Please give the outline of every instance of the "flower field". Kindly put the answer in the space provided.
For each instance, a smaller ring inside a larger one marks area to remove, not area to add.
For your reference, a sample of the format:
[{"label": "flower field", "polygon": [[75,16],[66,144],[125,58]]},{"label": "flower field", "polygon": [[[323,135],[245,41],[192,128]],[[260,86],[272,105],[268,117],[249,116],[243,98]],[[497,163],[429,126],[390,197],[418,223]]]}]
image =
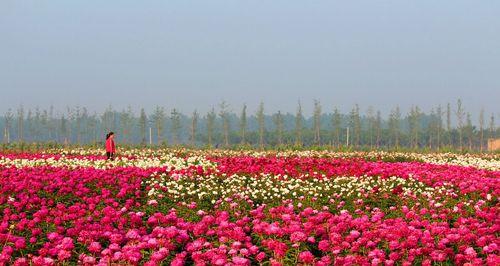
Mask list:
[{"label": "flower field", "polygon": [[74,150],[50,150],[35,154],[22,153],[0,154],[0,265],[294,265],[500,265],[500,157],[496,155],[470,155],[369,152],[286,152],[167,150],[126,150],[115,161],[109,162],[97,150],[78,149]]}]

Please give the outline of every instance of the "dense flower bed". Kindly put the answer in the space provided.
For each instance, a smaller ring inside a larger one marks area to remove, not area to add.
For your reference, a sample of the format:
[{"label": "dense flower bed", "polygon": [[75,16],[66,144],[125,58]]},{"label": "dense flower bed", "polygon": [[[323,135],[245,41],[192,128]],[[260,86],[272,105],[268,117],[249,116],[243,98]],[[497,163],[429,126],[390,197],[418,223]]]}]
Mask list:
[{"label": "dense flower bed", "polygon": [[[126,264],[167,265],[373,265],[500,265],[500,218],[499,214],[500,176],[498,158],[489,156],[427,155],[375,153],[281,152],[252,152],[165,150],[127,150],[114,162],[106,162],[103,156],[95,156],[95,151],[75,150],[36,154],[0,154],[0,265],[69,265],[73,264],[94,265]],[[468,163],[453,163],[453,159]]]}]

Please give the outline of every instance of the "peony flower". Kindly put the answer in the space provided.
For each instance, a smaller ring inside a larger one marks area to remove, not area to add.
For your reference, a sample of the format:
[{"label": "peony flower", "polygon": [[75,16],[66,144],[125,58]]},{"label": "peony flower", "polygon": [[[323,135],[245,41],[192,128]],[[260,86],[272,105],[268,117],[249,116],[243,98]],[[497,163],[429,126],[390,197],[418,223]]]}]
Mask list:
[{"label": "peony flower", "polygon": [[91,252],[95,254],[101,252],[101,250],[102,248],[100,243],[98,242],[93,242],[89,245],[88,250]]},{"label": "peony flower", "polygon": [[304,263],[309,264],[313,262],[314,260],[314,256],[311,252],[307,251],[302,251],[304,252],[299,253],[299,261],[303,262]]}]

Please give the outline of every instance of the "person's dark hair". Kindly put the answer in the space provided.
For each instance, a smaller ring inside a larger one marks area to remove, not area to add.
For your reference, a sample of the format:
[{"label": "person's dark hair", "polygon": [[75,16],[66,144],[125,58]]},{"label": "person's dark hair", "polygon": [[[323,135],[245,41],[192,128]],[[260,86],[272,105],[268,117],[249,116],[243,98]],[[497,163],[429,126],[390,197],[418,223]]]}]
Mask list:
[{"label": "person's dark hair", "polygon": [[113,133],[115,132],[109,132],[106,136],[106,140],[109,139],[110,136],[115,134]]}]

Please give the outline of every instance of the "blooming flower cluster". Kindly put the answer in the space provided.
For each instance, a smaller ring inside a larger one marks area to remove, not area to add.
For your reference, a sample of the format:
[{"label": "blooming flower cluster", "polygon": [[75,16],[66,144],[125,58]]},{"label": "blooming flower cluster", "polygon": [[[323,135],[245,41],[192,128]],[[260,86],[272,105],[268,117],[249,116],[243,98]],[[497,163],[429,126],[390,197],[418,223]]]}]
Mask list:
[{"label": "blooming flower cluster", "polygon": [[55,154],[0,154],[0,165],[6,166],[25,167],[40,167],[44,166],[61,167],[67,167],[74,168],[83,167],[99,169],[105,169],[117,167],[136,167],[144,169],[158,167],[163,167],[177,169],[185,169],[193,167],[202,167],[203,169],[212,168],[216,165],[203,157],[198,155],[188,156],[180,156],[176,154],[167,152],[160,154],[140,157],[136,156],[120,156],[109,162],[104,155],[100,156],[91,155]]},{"label": "blooming flower cluster", "polygon": [[484,156],[425,155],[372,153],[195,151],[189,150],[124,150],[116,161],[105,161],[103,156],[95,156],[97,151],[78,149],[34,154],[0,154],[0,265],[296,265],[500,265],[499,219],[500,173],[496,167],[499,158]]}]

